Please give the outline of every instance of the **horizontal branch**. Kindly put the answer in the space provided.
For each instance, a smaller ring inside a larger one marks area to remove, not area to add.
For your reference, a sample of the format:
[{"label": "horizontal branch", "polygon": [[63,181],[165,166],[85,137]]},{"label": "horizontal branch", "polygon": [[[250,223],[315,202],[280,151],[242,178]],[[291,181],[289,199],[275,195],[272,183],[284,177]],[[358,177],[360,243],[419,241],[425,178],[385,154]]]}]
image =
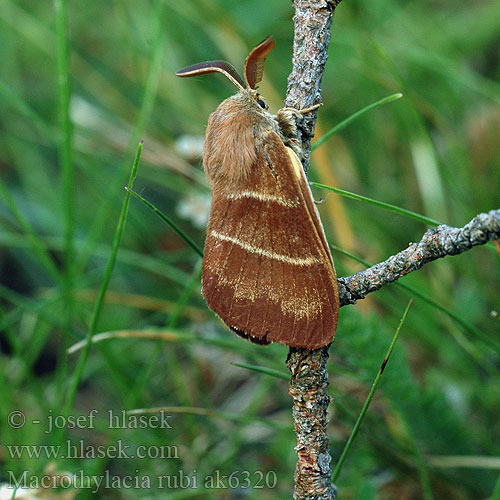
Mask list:
[{"label": "horizontal branch", "polygon": [[489,241],[500,238],[500,209],[478,215],[462,228],[455,228],[444,225],[428,230],[419,242],[410,244],[408,248],[390,257],[385,261],[381,262],[351,276],[338,279],[340,306],[356,303],[359,300],[364,298],[370,293],[378,290],[383,286],[396,280],[420,268],[427,263],[446,256],[459,254],[468,250],[475,246],[482,245]]}]

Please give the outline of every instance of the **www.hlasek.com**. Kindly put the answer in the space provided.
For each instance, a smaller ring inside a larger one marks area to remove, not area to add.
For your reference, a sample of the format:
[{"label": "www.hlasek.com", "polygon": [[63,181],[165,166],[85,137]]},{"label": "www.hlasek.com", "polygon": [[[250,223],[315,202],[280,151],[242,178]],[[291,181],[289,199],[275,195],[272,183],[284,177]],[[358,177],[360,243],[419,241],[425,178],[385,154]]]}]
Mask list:
[{"label": "www.hlasek.com", "polygon": [[143,459],[180,459],[177,445],[163,445],[159,446],[151,445],[147,446],[141,445],[134,447],[124,444],[122,440],[117,440],[116,444],[100,445],[86,445],[82,439],[75,443],[68,440],[62,445],[6,445],[7,452],[10,458],[16,459],[25,458],[36,459],[40,458],[53,459],[130,459],[134,458]]},{"label": "www.hlasek.com", "polygon": [[16,476],[9,470],[9,488],[16,489],[34,490],[54,488],[65,489],[88,489],[95,494],[98,490],[107,489],[203,489],[215,490],[226,489],[274,489],[277,485],[277,475],[273,470],[266,473],[259,471],[237,470],[225,475],[219,469],[210,474],[202,475],[195,469],[187,473],[182,470],[175,474],[154,476],[146,475],[140,475],[136,468],[135,475],[125,475],[119,476],[111,474],[107,469],[102,475],[85,475],[83,469],[71,474],[35,476],[26,471]]}]

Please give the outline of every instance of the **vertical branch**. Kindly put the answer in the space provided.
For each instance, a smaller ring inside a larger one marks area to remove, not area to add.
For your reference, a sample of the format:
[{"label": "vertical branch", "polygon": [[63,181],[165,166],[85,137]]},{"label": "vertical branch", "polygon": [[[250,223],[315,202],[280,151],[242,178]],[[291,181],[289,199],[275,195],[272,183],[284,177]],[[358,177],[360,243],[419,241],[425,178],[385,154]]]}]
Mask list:
[{"label": "vertical branch", "polygon": [[[328,376],[327,369],[328,347],[316,350],[291,349],[288,358],[288,367],[291,373],[291,378],[289,392],[293,400],[293,414],[297,440],[298,460],[295,475],[294,499],[323,500],[331,500],[335,498],[335,492],[331,482],[331,471],[327,428],[328,418],[327,413],[330,400],[327,394]],[[285,106],[302,109],[321,102],[321,84],[331,36],[330,29],[335,8],[341,0],[294,0],[295,15],[294,20],[293,68],[288,80],[288,87]],[[298,123],[298,138],[301,143],[304,157],[304,167],[306,172],[309,164],[310,141],[313,136],[317,113],[313,111],[312,116],[305,118]]]},{"label": "vertical branch", "polygon": [[291,373],[289,392],[294,401],[293,414],[294,424],[297,437],[297,450],[298,458],[295,474],[295,484],[294,499],[330,500],[335,498],[335,492],[331,480],[331,461],[327,431],[328,418],[327,414],[330,398],[327,393],[328,379],[327,367],[328,353],[328,347],[311,351],[304,349],[295,349],[291,348],[288,359],[288,367]]},{"label": "vertical branch", "polygon": [[[292,71],[288,79],[287,96],[285,100],[285,106],[297,109],[302,109],[321,102],[321,84],[328,53],[328,49],[331,37],[330,28],[335,8],[341,0],[294,0],[295,15],[294,20],[294,37],[292,63]],[[306,171],[309,165],[310,141],[314,134],[314,128],[316,120],[316,111],[313,111],[310,117],[305,118],[302,123],[298,123],[298,138],[302,145],[304,157],[304,167]]]}]

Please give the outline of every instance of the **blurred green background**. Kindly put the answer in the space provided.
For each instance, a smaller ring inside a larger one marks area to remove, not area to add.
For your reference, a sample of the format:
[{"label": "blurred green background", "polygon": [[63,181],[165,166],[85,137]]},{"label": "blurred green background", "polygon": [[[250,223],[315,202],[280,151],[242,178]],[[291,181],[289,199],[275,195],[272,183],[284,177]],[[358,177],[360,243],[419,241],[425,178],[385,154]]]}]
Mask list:
[{"label": "blurred green background", "polygon": [[[260,89],[274,112],[282,105],[291,64],[293,4],[284,0],[103,1],[68,2],[72,137],[58,110],[65,97],[64,64],[57,67],[57,2],[4,0],[0,12],[0,274],[1,359],[0,364],[0,484],[29,471],[28,478],[63,473],[151,479],[151,487],[131,488],[122,482],[93,494],[87,489],[64,488],[65,498],[130,498],[283,499],[292,497],[295,439],[286,380],[233,365],[246,362],[286,373],[286,346],[254,346],[229,333],[206,307],[200,295],[198,255],[147,207],[132,198],[116,263],[100,315],[94,314],[138,142],[144,139],[144,149],[134,187],[202,246],[210,196],[198,157],[208,116],[235,88],[219,74],[181,81],[173,73],[186,65],[210,59],[226,59],[240,69],[249,50],[270,33],[276,40]],[[477,214],[500,206],[500,4],[497,0],[345,1],[336,10],[316,137],[368,104],[399,91],[404,97],[362,116],[313,152],[310,179],[403,207],[458,227]],[[416,298],[360,433],[337,481],[340,499],[500,499],[500,356],[480,336],[499,342],[499,257],[491,245],[434,263],[400,281],[417,292],[390,285],[357,305],[343,308],[330,360],[330,393],[336,400],[330,411],[329,431],[334,462],[339,457],[410,296]],[[374,264],[420,239],[427,226],[401,215],[315,189],[330,242]],[[115,445],[119,439],[133,451],[139,446],[150,447],[152,456],[144,459],[97,457],[54,459],[42,451],[40,458],[16,457],[10,445],[57,445],[69,441],[92,449]],[[109,429],[108,411],[169,407],[171,429]],[[66,349],[85,337],[94,316],[96,332],[122,332],[91,347],[74,402],[67,397],[81,351],[67,355]],[[48,416],[64,415],[65,407],[73,417],[98,410],[95,426],[48,432]],[[364,267],[344,255],[334,251],[338,276],[350,275]],[[209,492],[202,487],[216,473],[233,477]],[[19,409],[28,420],[20,429],[8,424],[8,415]],[[51,498],[56,490],[50,488],[29,498]],[[153,455],[163,445],[172,452],[163,459]],[[199,479],[189,484],[182,474]],[[166,476],[161,489],[157,477]]]}]

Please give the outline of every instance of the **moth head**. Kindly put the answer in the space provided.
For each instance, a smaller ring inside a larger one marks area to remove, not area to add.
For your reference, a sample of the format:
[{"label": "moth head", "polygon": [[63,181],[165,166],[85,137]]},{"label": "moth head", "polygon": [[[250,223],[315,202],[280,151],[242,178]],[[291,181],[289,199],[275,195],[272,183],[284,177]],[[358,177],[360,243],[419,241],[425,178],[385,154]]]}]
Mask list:
[{"label": "moth head", "polygon": [[203,163],[206,174],[214,189],[231,191],[248,176],[257,159],[257,152],[261,144],[262,131],[273,127],[275,121],[267,111],[268,105],[257,90],[257,85],[262,79],[265,58],[274,47],[275,43],[270,35],[250,52],[244,63],[244,78],[242,78],[231,64],[225,61],[212,61],[195,64],[177,72],[176,76],[189,77],[218,72],[226,76],[239,89],[236,94],[224,100],[209,117],[203,150]]},{"label": "moth head", "polygon": [[[239,75],[237,71],[229,62],[219,60],[199,63],[189,66],[176,72],[176,75],[180,77],[189,77],[218,72],[223,74],[237,87],[239,91],[250,90],[255,91],[258,83],[262,80],[265,59],[269,53],[273,50],[275,43],[272,36],[268,36],[252,50],[245,60],[244,69],[244,79]],[[267,105],[260,95],[255,93],[257,104],[267,110]]]}]

